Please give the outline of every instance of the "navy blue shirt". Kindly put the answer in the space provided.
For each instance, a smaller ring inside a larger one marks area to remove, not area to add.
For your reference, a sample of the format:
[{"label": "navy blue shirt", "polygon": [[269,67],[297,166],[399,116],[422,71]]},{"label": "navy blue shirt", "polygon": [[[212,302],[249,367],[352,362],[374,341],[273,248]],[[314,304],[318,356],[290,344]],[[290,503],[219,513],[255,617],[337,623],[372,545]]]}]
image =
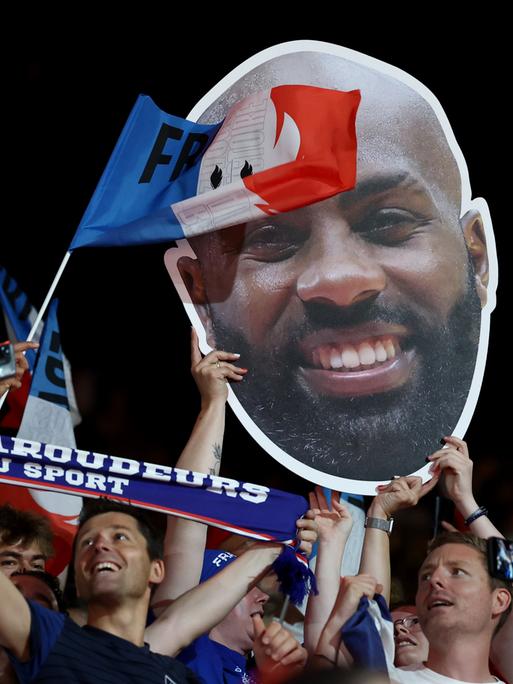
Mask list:
[{"label": "navy blue shirt", "polygon": [[29,601],[31,613],[30,660],[23,663],[8,654],[21,684],[32,682],[51,684],[62,682],[68,684],[197,684],[198,680],[194,674],[175,659],[151,652],[148,645],[141,647],[107,632],[88,626],[80,627],[65,615],[47,609]]},{"label": "navy blue shirt", "polygon": [[196,673],[205,684],[238,684],[251,682],[246,670],[246,657],[231,649],[210,639],[207,635],[203,635],[194,641],[178,655],[178,659]]}]

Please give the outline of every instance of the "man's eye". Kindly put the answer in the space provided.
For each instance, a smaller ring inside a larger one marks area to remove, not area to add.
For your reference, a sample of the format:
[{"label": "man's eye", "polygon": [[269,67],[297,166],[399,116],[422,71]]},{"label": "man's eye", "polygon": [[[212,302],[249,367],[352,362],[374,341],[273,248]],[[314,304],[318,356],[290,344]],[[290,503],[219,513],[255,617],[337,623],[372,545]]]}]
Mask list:
[{"label": "man's eye", "polygon": [[427,572],[426,573],[422,573],[420,576],[420,580],[423,581],[429,581],[431,574]]},{"label": "man's eye", "polygon": [[452,575],[457,576],[466,574],[466,572],[461,568],[454,567],[452,570]]},{"label": "man's eye", "polygon": [[116,533],[115,532],[114,539],[117,540],[122,540],[120,541],[128,540],[128,536],[124,533],[120,532]]},{"label": "man's eye", "polygon": [[290,226],[283,226],[271,224],[267,224],[255,229],[247,235],[244,244],[244,251],[251,256],[259,260],[266,261],[277,261],[289,258],[299,249],[306,239],[304,231]]},{"label": "man's eye", "polygon": [[11,559],[3,559],[1,562],[1,566],[4,567],[12,567],[18,564],[17,563],[15,560]]},{"label": "man's eye", "polygon": [[389,245],[396,244],[407,241],[415,232],[418,228],[428,222],[427,218],[402,209],[382,209],[374,213],[370,214],[361,222],[353,227],[354,232],[360,234],[364,239],[377,244]]},{"label": "man's eye", "polygon": [[44,570],[44,561],[39,561],[31,564],[33,569],[38,570]]}]

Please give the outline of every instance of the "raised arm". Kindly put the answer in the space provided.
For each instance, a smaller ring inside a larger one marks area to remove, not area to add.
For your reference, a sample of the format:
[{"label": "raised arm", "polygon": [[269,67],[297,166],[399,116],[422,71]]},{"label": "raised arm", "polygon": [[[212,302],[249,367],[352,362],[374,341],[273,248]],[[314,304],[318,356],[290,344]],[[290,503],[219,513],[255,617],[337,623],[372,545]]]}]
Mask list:
[{"label": "raised arm", "polygon": [[[454,436],[448,436],[443,439],[447,446],[429,457],[433,464],[438,467],[442,475],[442,486],[445,495],[450,498],[461,515],[466,520],[480,509],[475,499],[472,486],[473,465],[466,442]],[[509,681],[513,681],[513,654],[511,646],[513,642],[513,613],[510,613],[505,623],[493,639],[491,649],[491,660],[505,678]],[[504,538],[502,534],[493,524],[485,513],[468,522],[468,528],[475,535],[482,538],[497,537]]]},{"label": "raised arm", "polygon": [[[225,405],[228,393],[227,381],[237,382],[243,379],[247,369],[239,368],[233,363],[239,356],[238,354],[214,350],[203,358],[199,349],[196,332],[191,328],[191,372],[201,395],[201,408],[190,437],[177,462],[176,467],[203,473],[218,474],[220,465],[225,422]],[[157,615],[171,601],[198,584],[200,576],[206,537],[207,526],[200,523],[168,516],[164,557],[166,572],[166,577],[155,593],[152,604]]]},{"label": "raised arm", "polygon": [[437,484],[439,475],[435,472],[431,480],[423,484],[421,478],[415,476],[401,477],[393,480],[387,485],[377,486],[378,494],[373,500],[367,512],[367,521],[359,573],[372,574],[382,586],[382,593],[388,604],[390,599],[390,558],[389,535],[386,531],[371,525],[379,525],[381,521],[388,521],[400,509],[414,506],[426,494]]},{"label": "raised arm", "polygon": [[[454,436],[448,436],[443,438],[447,446],[431,455],[429,459],[433,465],[438,467],[441,474],[441,487],[444,494],[452,501],[465,521],[479,511],[479,507],[474,497],[472,486],[473,464],[470,458],[466,442]],[[469,530],[475,535],[485,539],[492,536],[504,538],[503,536],[490,520],[486,514],[477,517],[469,522]]]},{"label": "raised arm", "polygon": [[352,527],[352,519],[347,507],[340,503],[340,494],[332,491],[331,506],[327,502],[322,487],[316,487],[315,492],[310,494],[310,509],[314,515],[318,530],[318,548],[316,561],[315,572],[319,594],[309,596],[305,618],[304,632],[305,646],[309,653],[314,654],[322,631],[332,611],[336,601],[340,585],[340,572],[344,549]]},{"label": "raised arm", "polygon": [[29,655],[29,638],[31,622],[30,610],[25,599],[15,586],[4,574],[0,572],[0,645],[9,650],[18,659],[23,661],[28,659]]},{"label": "raised arm", "polygon": [[153,624],[146,629],[145,639],[150,645],[152,650],[172,657],[199,636],[207,633],[224,618],[237,603],[241,600],[254,584],[268,572],[272,563],[281,552],[283,545],[270,543],[256,543],[216,575],[182,595],[170,605],[166,609]]},{"label": "raised arm", "polygon": [[353,662],[352,657],[346,649],[342,639],[340,630],[357,609],[362,596],[373,597],[375,593],[382,593],[382,587],[372,575],[360,574],[355,576],[341,578],[339,591],[334,608],[328,621],[322,632],[316,651],[314,662],[320,667],[349,667]]}]

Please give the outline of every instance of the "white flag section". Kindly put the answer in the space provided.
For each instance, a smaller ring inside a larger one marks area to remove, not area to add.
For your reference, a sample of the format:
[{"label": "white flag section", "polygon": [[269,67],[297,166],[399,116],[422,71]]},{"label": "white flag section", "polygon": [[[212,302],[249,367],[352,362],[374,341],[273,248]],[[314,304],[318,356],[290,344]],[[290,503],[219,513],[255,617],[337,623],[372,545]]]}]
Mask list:
[{"label": "white flag section", "polygon": [[[40,347],[36,360],[31,363],[32,379],[29,393],[17,435],[21,438],[75,447],[74,425],[80,421],[71,380],[70,366],[62,354],[57,316],[57,301],[53,300],[49,308],[46,322],[39,340]],[[0,503],[9,503],[17,508],[36,512],[49,518],[54,532],[56,553],[49,565],[50,572],[59,574],[69,561],[75,529],[82,506],[82,498],[55,492],[0,485]],[[30,325],[30,315],[36,313],[13,281],[0,272],[0,287],[4,312],[9,329],[13,330],[17,339],[25,339]]]}]

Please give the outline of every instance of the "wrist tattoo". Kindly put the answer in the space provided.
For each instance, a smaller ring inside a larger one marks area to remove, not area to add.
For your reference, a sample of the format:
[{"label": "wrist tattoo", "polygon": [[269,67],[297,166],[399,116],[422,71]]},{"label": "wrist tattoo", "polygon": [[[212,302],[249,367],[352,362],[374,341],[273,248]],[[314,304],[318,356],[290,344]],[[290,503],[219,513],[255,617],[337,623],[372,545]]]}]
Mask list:
[{"label": "wrist tattoo", "polygon": [[213,449],[214,464],[209,470],[209,474],[216,475],[219,473],[222,453],[222,448],[221,444],[215,443],[214,442]]}]

